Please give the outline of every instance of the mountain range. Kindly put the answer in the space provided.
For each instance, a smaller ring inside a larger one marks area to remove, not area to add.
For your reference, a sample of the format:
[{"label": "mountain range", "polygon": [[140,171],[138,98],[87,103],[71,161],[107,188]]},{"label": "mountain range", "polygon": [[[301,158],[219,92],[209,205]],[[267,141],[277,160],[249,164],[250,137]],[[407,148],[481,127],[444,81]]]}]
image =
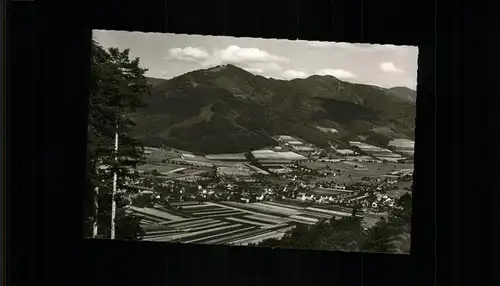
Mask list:
[{"label": "mountain range", "polygon": [[[272,138],[276,135],[286,134],[298,137],[316,145],[325,146],[332,142],[345,146],[348,140],[362,140],[373,144],[387,146],[388,141],[393,138],[403,138],[414,139],[416,91],[402,87],[387,89],[374,86],[344,82],[332,76],[322,76],[314,75],[303,79],[281,80],[255,75],[233,65],[224,65],[202,70],[196,70],[168,80],[149,78],[153,93],[144,99],[144,107],[131,116],[137,124],[131,134],[147,145],[155,147],[171,147],[201,153],[218,153],[243,152],[276,144]],[[334,128],[338,133],[323,131],[319,127]]]},{"label": "mountain range", "polygon": [[416,102],[417,93],[413,90],[406,87],[394,87],[389,89],[388,88],[388,92],[399,98],[403,100],[406,100],[410,102]]}]

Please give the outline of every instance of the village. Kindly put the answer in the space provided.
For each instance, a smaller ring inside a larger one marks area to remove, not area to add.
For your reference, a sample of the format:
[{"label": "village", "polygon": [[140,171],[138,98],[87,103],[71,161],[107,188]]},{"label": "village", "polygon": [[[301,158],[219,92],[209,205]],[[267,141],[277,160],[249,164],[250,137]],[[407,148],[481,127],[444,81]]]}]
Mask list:
[{"label": "village", "polygon": [[323,219],[351,216],[354,210],[363,220],[365,228],[371,228],[381,217],[386,217],[398,198],[412,190],[414,142],[406,139],[393,139],[387,149],[356,141],[349,141],[350,148],[339,148],[334,143],[328,148],[320,148],[289,135],[275,136],[276,146],[235,154],[211,154],[202,156],[191,152],[169,148],[145,148],[146,164],[138,166],[136,170],[140,179],[132,183],[140,190],[129,197],[127,211],[142,217],[141,223],[146,233],[144,240],[192,243],[246,245],[257,243],[268,238],[279,238],[298,224],[312,225]]}]

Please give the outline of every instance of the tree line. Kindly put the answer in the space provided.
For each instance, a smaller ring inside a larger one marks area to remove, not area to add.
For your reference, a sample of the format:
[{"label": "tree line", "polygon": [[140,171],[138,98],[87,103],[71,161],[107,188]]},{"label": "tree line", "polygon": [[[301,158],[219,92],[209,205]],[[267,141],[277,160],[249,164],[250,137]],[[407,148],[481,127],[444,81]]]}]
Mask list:
[{"label": "tree line", "polygon": [[271,238],[254,245],[260,246],[309,249],[339,251],[355,251],[387,253],[410,253],[411,213],[412,198],[410,194],[406,194],[398,200],[395,208],[390,212],[387,219],[384,218],[378,221],[376,225],[366,230],[363,227],[363,220],[359,215],[358,211],[355,207],[351,216],[341,218],[341,219],[332,218],[321,220],[313,226],[300,225],[289,231],[280,239]]},{"label": "tree line", "polygon": [[[115,230],[117,239],[138,239],[144,234],[139,225],[140,218],[126,213],[124,208],[127,197],[131,192],[136,192],[132,183],[137,176],[133,169],[143,161],[143,146],[128,134],[134,124],[129,115],[143,105],[142,98],[151,93],[151,87],[147,82],[145,75],[147,69],[140,67],[138,58],[131,59],[129,49],[121,50],[114,48],[105,49],[93,40],[91,47],[91,76],[90,80],[87,141],[87,176],[85,188],[84,213],[85,220],[84,231],[86,237],[98,237],[109,238],[111,229],[111,209],[112,201],[116,201],[116,209]],[[113,196],[113,181],[115,172],[118,179],[116,187],[118,191]],[[118,151],[115,151],[115,139],[118,139]]]}]

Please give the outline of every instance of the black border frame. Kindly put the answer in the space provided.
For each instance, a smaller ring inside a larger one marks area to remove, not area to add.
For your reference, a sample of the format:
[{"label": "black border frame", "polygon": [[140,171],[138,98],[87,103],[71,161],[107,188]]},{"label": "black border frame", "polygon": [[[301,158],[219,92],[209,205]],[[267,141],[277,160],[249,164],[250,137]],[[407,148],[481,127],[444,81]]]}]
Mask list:
[{"label": "black border frame", "polygon": [[[39,54],[40,67],[30,63],[33,71],[38,71],[39,79],[27,79],[39,87],[36,91],[27,87],[16,91],[30,96],[29,100],[19,98],[16,106],[23,105],[21,101],[36,102],[33,114],[27,120],[33,122],[19,136],[18,149],[30,150],[18,160],[36,161],[32,167],[31,182],[20,176],[16,178],[21,185],[16,188],[29,191],[15,197],[16,203],[22,204],[22,195],[34,196],[30,214],[33,218],[29,229],[17,230],[17,237],[24,237],[23,245],[37,245],[36,249],[24,250],[28,261],[36,261],[43,268],[37,277],[51,284],[75,282],[76,277],[84,276],[86,282],[95,284],[112,278],[126,284],[137,282],[159,285],[165,282],[189,285],[202,281],[219,285],[234,284],[240,276],[249,278],[245,284],[263,283],[272,281],[296,284],[309,284],[323,279],[320,274],[326,270],[337,276],[334,280],[355,284],[400,284],[400,281],[385,280],[387,276],[410,277],[416,285],[428,285],[434,282],[435,233],[434,208],[436,198],[422,195],[414,198],[416,206],[426,204],[427,208],[414,208],[412,256],[404,257],[395,255],[328,253],[315,251],[256,249],[230,247],[184,245],[132,244],[124,242],[82,241],[81,228],[68,222],[63,229],[52,221],[63,214],[68,221],[81,218],[79,195],[84,176],[83,167],[74,162],[84,160],[85,141],[83,132],[86,120],[86,86],[88,82],[88,54],[91,28],[105,29],[229,35],[278,38],[420,45],[417,125],[417,164],[426,164],[422,169],[416,169],[418,185],[434,186],[435,166],[430,154],[435,154],[434,95],[443,93],[435,91],[434,74],[435,57],[434,6],[426,2],[404,3],[400,0],[366,4],[361,1],[288,2],[273,4],[257,1],[220,1],[219,6],[206,2],[184,1],[180,5],[171,0],[143,3],[133,1],[111,1],[58,3],[58,8],[36,3],[37,14],[31,16],[30,22],[43,36],[43,40],[33,38],[31,55]],[[227,269],[207,276],[213,259],[227,260],[221,267]],[[132,269],[149,275],[137,278],[122,274]],[[150,262],[133,263],[132,255],[151,258]],[[168,256],[186,257],[174,263],[168,261]],[[32,266],[28,271],[33,279],[35,270]],[[26,170],[25,166],[18,166],[15,171]],[[115,261],[105,260],[113,254]],[[160,269],[165,269],[168,274],[166,278]],[[396,24],[388,20],[390,15]],[[17,69],[16,75],[24,74]],[[188,274],[179,275],[182,270]]]},{"label": "black border frame", "polygon": [[[420,13],[415,15],[429,15],[428,22],[418,21],[414,18],[406,19],[405,23],[415,22],[413,29],[410,23],[399,28],[411,29],[410,33],[402,34],[396,29],[390,30],[386,23],[379,24],[381,15],[377,15],[387,4],[380,7],[380,3],[367,4],[360,1],[331,1],[311,4],[297,1],[279,3],[219,1],[219,6],[209,2],[187,1],[180,2],[167,1],[164,26],[158,20],[134,25],[129,21],[120,22],[120,18],[108,19],[100,15],[109,9],[101,7],[93,23],[95,29],[218,35],[249,37],[338,41],[414,45],[419,45],[419,74],[417,112],[417,126],[416,135],[417,141],[415,166],[417,175],[418,186],[414,196],[414,212],[412,227],[412,256],[357,253],[324,253],[316,251],[272,249],[249,249],[237,247],[183,245],[163,245],[143,242],[145,251],[165,253],[167,273],[179,273],[183,270],[191,268],[193,272],[188,275],[168,274],[173,284],[191,285],[201,276],[218,271],[211,265],[210,260],[225,260],[239,257],[251,260],[261,260],[254,257],[265,257],[265,261],[258,262],[264,266],[254,266],[250,261],[234,267],[232,263],[224,264],[223,268],[230,269],[225,275],[232,274],[224,278],[219,276],[210,279],[222,279],[218,285],[239,281],[239,277],[249,276],[253,273],[267,274],[269,280],[275,278],[265,269],[272,269],[282,261],[287,261],[286,266],[278,269],[282,274],[280,283],[305,284],[317,282],[310,276],[321,277],[320,273],[331,267],[322,266],[317,262],[332,261],[338,268],[334,271],[340,281],[348,281],[350,277],[359,277],[355,283],[370,284],[381,283],[386,277],[394,274],[424,279],[429,283],[434,271],[434,212],[434,195],[435,181],[435,151],[434,68],[434,50],[432,32],[432,6],[412,6]],[[113,249],[128,248],[142,251],[141,247],[126,242],[94,241],[89,240],[84,243],[103,252],[115,253]],[[182,256],[182,253],[197,253],[196,264],[191,260],[179,262],[174,258],[171,262],[168,257]],[[391,7],[386,13],[409,7],[390,1]],[[323,14],[332,16],[333,21],[314,15],[324,7]],[[382,262],[393,270],[387,272],[374,266]],[[162,9],[159,3],[153,15],[160,17]],[[277,14],[283,15],[281,23],[272,20]],[[190,13],[194,8],[204,11],[204,14]],[[232,11],[245,10],[244,16]],[[231,25],[231,23],[244,23],[248,25]],[[152,265],[163,262],[161,258]],[[322,30],[312,28],[322,26]],[[383,29],[386,33],[377,33]],[[423,194],[424,189],[430,190]]]},{"label": "black border frame", "polygon": [[[39,36],[36,26],[39,16],[36,6],[31,2],[19,2],[6,0],[5,5],[5,30],[5,67],[5,87],[6,91],[2,113],[4,128],[2,135],[4,158],[2,169],[4,173],[1,182],[6,188],[2,201],[2,212],[3,227],[2,231],[3,243],[2,255],[6,260],[3,269],[6,273],[1,278],[7,283],[30,283],[31,279],[37,279],[37,249],[43,242],[36,239],[36,220],[38,213],[36,191],[40,177],[36,170],[40,168],[41,162],[37,160],[37,154],[43,152],[41,146],[35,140],[37,136],[37,126],[36,122],[37,108],[41,98],[36,96],[37,76],[39,71],[37,50],[40,46]],[[15,221],[26,216],[29,218],[24,225]],[[32,273],[29,276],[23,273]]]},{"label": "black border frame", "polygon": [[[6,79],[5,70],[6,72],[6,55],[5,51],[6,33],[6,10],[7,4],[5,1],[0,3],[0,42],[1,40],[0,49],[0,137],[4,137],[6,133],[6,113],[7,97],[3,95],[7,94],[7,88],[5,87]],[[7,192],[2,191],[7,189],[6,179],[8,174],[5,170],[6,152],[6,145],[4,141],[0,141],[0,191],[2,192],[0,195],[0,233],[4,234],[6,230],[6,216],[8,212],[6,204]],[[6,264],[5,254],[0,257],[0,268],[2,269],[0,273],[0,283],[5,284],[7,283],[6,275],[7,271],[6,267],[2,266]],[[5,253],[7,248],[6,245],[6,240],[3,235],[0,239],[0,253]]]}]

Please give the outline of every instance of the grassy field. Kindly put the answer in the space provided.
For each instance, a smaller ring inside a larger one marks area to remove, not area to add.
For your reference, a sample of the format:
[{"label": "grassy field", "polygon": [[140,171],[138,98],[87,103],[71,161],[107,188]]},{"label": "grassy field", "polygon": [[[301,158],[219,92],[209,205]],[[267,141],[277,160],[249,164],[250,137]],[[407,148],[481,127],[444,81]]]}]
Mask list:
[{"label": "grassy field", "polygon": [[164,160],[169,160],[179,158],[180,156],[179,154],[173,151],[168,151],[163,149],[153,148],[146,148],[147,154],[145,155],[148,162],[160,162]]},{"label": "grassy field", "polygon": [[311,192],[317,195],[322,196],[328,196],[341,194],[346,192],[344,192],[335,190],[319,189],[313,189],[315,190],[311,190]]},{"label": "grassy field", "polygon": [[314,162],[307,162],[309,163],[304,163],[305,167],[317,170],[325,170],[328,168],[331,170],[340,170],[336,176],[320,177],[312,180],[312,182],[317,182],[321,181],[341,183],[351,183],[360,182],[363,177],[379,177],[387,174],[393,171],[405,169],[412,169],[414,164],[392,163],[357,162],[342,162],[336,163]]},{"label": "grassy field", "polygon": [[173,164],[144,164],[146,165],[141,165],[137,167],[138,170],[147,172],[151,172],[152,170],[156,170],[160,173],[167,172],[177,169],[178,169],[186,166],[182,166]]},{"label": "grassy field", "polygon": [[316,170],[326,169],[328,164],[329,163],[324,162],[314,161],[310,162],[305,162],[298,164],[301,166],[309,169]]}]

